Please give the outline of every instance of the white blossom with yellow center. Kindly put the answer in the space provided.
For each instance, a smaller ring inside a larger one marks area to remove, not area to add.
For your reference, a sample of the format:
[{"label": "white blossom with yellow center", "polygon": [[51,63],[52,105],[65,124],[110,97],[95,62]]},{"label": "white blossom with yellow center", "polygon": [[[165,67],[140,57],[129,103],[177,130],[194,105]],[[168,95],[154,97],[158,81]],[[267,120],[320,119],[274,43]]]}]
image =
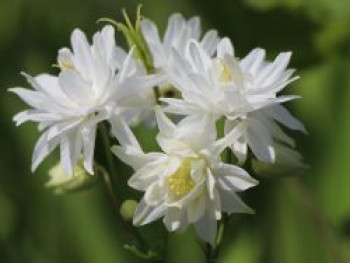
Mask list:
[{"label": "white blossom with yellow center", "polygon": [[188,116],[211,114],[214,116],[214,121],[222,117],[226,119],[225,130],[226,135],[239,124],[245,122],[247,128],[241,137],[231,143],[231,147],[239,160],[243,163],[246,157],[249,146],[256,157],[260,160],[266,162],[273,162],[275,158],[274,142],[278,141],[293,147],[295,142],[284,133],[276,122],[294,130],[306,131],[304,126],[283,107],[280,103],[297,98],[297,96],[278,96],[279,92],[298,77],[292,77],[294,70],[286,68],[291,56],[290,52],[282,53],[272,62],[265,60],[265,51],[259,48],[255,49],[242,59],[235,58],[233,45],[228,38],[224,38],[218,43],[216,57],[210,57],[197,41],[192,40],[188,42],[187,47],[183,55],[173,50],[173,68],[163,68],[170,83],[181,92],[182,99],[165,98],[161,101],[168,102],[165,112]]},{"label": "white blossom with yellow center", "polygon": [[38,122],[40,131],[43,132],[34,149],[32,164],[33,172],[38,166],[56,147],[60,147],[62,169],[68,174],[72,176],[74,168],[80,155],[82,155],[84,167],[89,173],[93,173],[93,159],[97,124],[105,120],[123,117],[126,109],[139,107],[140,103],[132,100],[136,95],[159,82],[155,76],[147,76],[145,70],[133,60],[133,49],[127,54],[120,48],[116,46],[113,26],[107,26],[94,35],[92,44],[89,43],[84,33],[78,29],[74,30],[71,37],[72,51],[66,47],[59,51],[58,60],[58,65],[61,70],[58,76],[43,74],[34,77],[24,74],[33,89],[15,88],[9,90],[15,93],[29,105],[33,108],[22,112],[13,117],[18,125],[28,121]]},{"label": "white blossom with yellow center", "polygon": [[144,225],[162,217],[165,225],[170,232],[185,228],[190,224],[194,224],[199,236],[206,241],[213,244],[217,233],[217,222],[221,217],[221,212],[234,213],[252,213],[251,209],[242,202],[237,193],[256,185],[257,181],[250,177],[246,171],[237,166],[221,162],[220,154],[231,140],[240,136],[244,130],[244,125],[239,125],[223,138],[217,140],[216,128],[211,117],[207,116],[188,118],[181,121],[176,125],[158,108],[156,114],[159,131],[157,141],[163,152],[144,153],[130,129],[124,124],[115,122],[112,126],[112,130],[119,139],[121,146],[113,146],[112,151],[123,161],[133,167],[135,172],[128,182],[132,188],[145,192],[144,197],[140,202],[135,212],[133,221],[135,225]]}]

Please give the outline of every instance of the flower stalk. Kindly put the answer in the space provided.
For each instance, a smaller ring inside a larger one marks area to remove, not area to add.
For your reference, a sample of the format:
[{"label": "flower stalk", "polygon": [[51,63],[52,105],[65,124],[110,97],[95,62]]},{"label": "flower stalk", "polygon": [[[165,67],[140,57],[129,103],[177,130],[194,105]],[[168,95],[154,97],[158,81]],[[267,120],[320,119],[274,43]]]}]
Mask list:
[{"label": "flower stalk", "polygon": [[123,219],[120,213],[121,202],[119,198],[115,194],[113,185],[112,176],[115,177],[117,176],[115,166],[113,163],[113,158],[112,154],[110,150],[111,146],[108,134],[108,130],[105,124],[101,123],[99,126],[100,136],[102,140],[105,151],[106,157],[108,164],[109,170],[111,174],[102,166],[97,164],[96,163],[95,168],[102,178],[104,182],[109,196],[113,206],[116,212],[116,216],[119,224],[121,224],[128,233],[137,244],[137,246],[129,245],[124,245],[124,248],[130,251],[135,255],[142,258],[152,258],[158,255],[147,247],[147,243],[142,236],[139,231],[135,228],[129,223]]}]

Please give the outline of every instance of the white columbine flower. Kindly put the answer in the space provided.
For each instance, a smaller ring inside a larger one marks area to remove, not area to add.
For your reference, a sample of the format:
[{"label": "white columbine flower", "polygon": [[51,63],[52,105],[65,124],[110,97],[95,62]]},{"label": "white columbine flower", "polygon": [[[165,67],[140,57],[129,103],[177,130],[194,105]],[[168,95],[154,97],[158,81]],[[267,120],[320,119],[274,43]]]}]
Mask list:
[{"label": "white columbine flower", "polygon": [[[153,61],[153,65],[158,74],[162,74],[164,78],[159,87],[161,97],[176,96],[177,92],[169,83],[169,82],[166,78],[167,74],[163,74],[166,68],[173,71],[177,71],[176,65],[173,61],[172,56],[172,50],[176,50],[177,53],[182,54],[185,52],[186,46],[189,40],[193,39],[199,41],[201,46],[209,56],[213,56],[216,50],[217,43],[220,41],[216,30],[211,30],[207,32],[202,36],[200,20],[199,17],[193,17],[187,20],[180,14],[177,13],[170,16],[168,22],[163,39],[160,38],[156,24],[148,19],[144,19],[141,23],[141,31],[151,54]],[[145,121],[147,125],[154,126],[155,122],[153,112],[149,110],[144,110],[142,115],[140,115],[139,121]],[[149,91],[142,95],[143,97],[148,99],[147,105],[155,106],[156,104],[155,95]],[[184,69],[177,72],[186,72]]]},{"label": "white columbine flower", "polygon": [[211,30],[202,36],[200,21],[199,17],[193,17],[187,21],[181,14],[176,13],[170,16],[163,39],[161,40],[158,33],[157,26],[151,21],[147,19],[144,19],[141,24],[141,30],[154,60],[153,62],[156,69],[161,69],[167,66],[172,62],[170,58],[172,50],[176,50],[180,54],[184,54],[188,41],[192,39],[199,41],[201,46],[207,53],[210,56],[214,55],[219,38],[216,30]]},{"label": "white columbine flower", "polygon": [[119,123],[112,124],[112,128],[122,146],[113,146],[112,151],[122,160],[134,168],[135,172],[128,182],[131,187],[145,193],[135,212],[133,221],[135,225],[143,225],[151,222],[161,217],[168,231],[174,231],[186,228],[190,224],[194,224],[199,236],[206,241],[213,244],[217,233],[217,222],[221,217],[222,212],[233,213],[252,213],[251,209],[242,202],[237,193],[256,185],[257,181],[250,177],[246,171],[237,166],[223,163],[220,158],[220,154],[230,141],[241,135],[244,125],[239,125],[222,139],[217,140],[216,129],[211,117],[206,115],[184,119],[176,125],[168,119],[161,110],[157,109],[156,114],[159,131],[157,140],[163,152],[144,153],[133,134],[127,126]]},{"label": "white columbine flower", "polygon": [[39,130],[43,132],[35,147],[32,162],[32,170],[34,171],[47,155],[60,145],[61,164],[66,173],[71,174],[78,159],[82,154],[84,167],[89,173],[93,173],[93,160],[97,123],[118,116],[118,113],[123,113],[128,107],[139,106],[130,102],[134,94],[152,85],[153,77],[147,77],[145,71],[134,62],[132,50],[128,55],[115,45],[114,28],[106,25],[101,32],[97,32],[94,36],[92,45],[90,45],[83,32],[78,29],[74,30],[71,37],[72,51],[67,48],[60,49],[58,57],[58,65],[61,70],[58,77],[47,74],[42,74],[34,77],[24,74],[34,90],[19,88],[10,89],[33,108],[15,115],[14,119],[18,125],[28,121],[38,122]]},{"label": "white columbine flower", "polygon": [[178,69],[183,69],[188,73],[167,70],[168,77],[173,85],[181,91],[183,99],[162,99],[169,104],[165,111],[182,115],[198,115],[212,113],[217,119],[224,116],[226,120],[225,133],[230,132],[238,123],[246,122],[246,131],[238,140],[232,141],[232,149],[242,163],[246,158],[248,146],[259,160],[273,162],[275,158],[274,139],[293,146],[295,142],[285,134],[276,123],[276,121],[291,129],[305,131],[304,126],[287,111],[280,103],[297,98],[296,96],[276,96],[282,89],[298,77],[292,77],[294,70],[287,68],[291,53],[281,53],[273,62],[265,61],[265,51],[261,49],[255,49],[244,58],[240,60],[235,57],[233,47],[229,39],[223,38],[217,46],[217,57],[211,58],[197,41],[189,41],[184,57],[173,50],[173,57]]}]

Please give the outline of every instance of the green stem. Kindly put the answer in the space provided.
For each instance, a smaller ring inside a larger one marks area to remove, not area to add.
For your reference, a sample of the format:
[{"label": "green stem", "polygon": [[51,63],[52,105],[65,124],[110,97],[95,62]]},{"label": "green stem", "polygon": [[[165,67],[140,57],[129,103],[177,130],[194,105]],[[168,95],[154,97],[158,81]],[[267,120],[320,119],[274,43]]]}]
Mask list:
[{"label": "green stem", "polygon": [[108,129],[105,123],[101,123],[98,127],[99,127],[99,129],[101,137],[105,152],[105,157],[106,155],[107,161],[108,169],[112,176],[115,177],[117,176],[116,170],[113,161],[113,157],[110,148],[111,148],[109,132],[108,133]]},{"label": "green stem", "polygon": [[160,101],[159,98],[161,97],[160,93],[159,88],[160,87],[156,86],[153,88],[154,92],[155,98],[157,105],[160,105]]},{"label": "green stem", "polygon": [[114,189],[113,185],[112,176],[116,177],[117,175],[115,167],[113,163],[112,154],[110,150],[111,147],[109,137],[108,130],[105,124],[101,123],[99,126],[100,133],[103,144],[104,147],[110,173],[103,167],[98,165],[96,166],[102,177],[106,187],[109,196],[112,202],[114,208],[116,212],[117,219],[119,224],[123,226],[125,229],[136,242],[141,251],[150,251],[146,248],[148,247],[146,242],[139,232],[130,224],[123,219],[120,214],[120,210],[121,202],[117,197],[113,189]]},{"label": "green stem", "polygon": [[223,214],[223,216],[219,224],[219,226],[217,235],[214,246],[213,248],[211,245],[207,244],[206,258],[208,263],[212,263],[217,262],[218,257],[220,249],[220,246],[222,242],[224,234],[225,226],[227,223],[229,219],[229,217],[227,214]]}]

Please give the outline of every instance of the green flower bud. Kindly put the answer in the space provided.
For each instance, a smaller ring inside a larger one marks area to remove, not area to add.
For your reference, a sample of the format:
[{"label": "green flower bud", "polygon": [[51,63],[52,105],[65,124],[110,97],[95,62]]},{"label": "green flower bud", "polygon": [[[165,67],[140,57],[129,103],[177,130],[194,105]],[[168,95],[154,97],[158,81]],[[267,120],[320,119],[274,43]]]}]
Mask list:
[{"label": "green flower bud", "polygon": [[122,217],[125,221],[131,221],[133,217],[135,211],[138,204],[137,201],[133,200],[127,200],[123,202],[120,209],[120,213]]},{"label": "green flower bud", "polygon": [[73,175],[69,175],[64,171],[59,163],[49,170],[49,175],[50,179],[45,186],[53,189],[56,194],[63,194],[63,193],[80,189],[88,185],[90,185],[93,180],[93,176],[89,175],[85,169],[84,169],[82,160],[79,160],[73,171]]},{"label": "green flower bud", "polygon": [[135,48],[134,55],[135,59],[141,61],[144,65],[148,73],[152,73],[154,70],[153,59],[146,42],[141,31],[141,23],[142,19],[141,12],[142,5],[138,5],[136,16],[136,22],[132,23],[130,18],[124,9],[122,12],[124,17],[125,23],[117,22],[112,19],[106,18],[102,18],[97,21],[100,22],[107,22],[112,24],[117,27],[118,30],[122,33],[125,38],[127,43],[130,48]]}]

